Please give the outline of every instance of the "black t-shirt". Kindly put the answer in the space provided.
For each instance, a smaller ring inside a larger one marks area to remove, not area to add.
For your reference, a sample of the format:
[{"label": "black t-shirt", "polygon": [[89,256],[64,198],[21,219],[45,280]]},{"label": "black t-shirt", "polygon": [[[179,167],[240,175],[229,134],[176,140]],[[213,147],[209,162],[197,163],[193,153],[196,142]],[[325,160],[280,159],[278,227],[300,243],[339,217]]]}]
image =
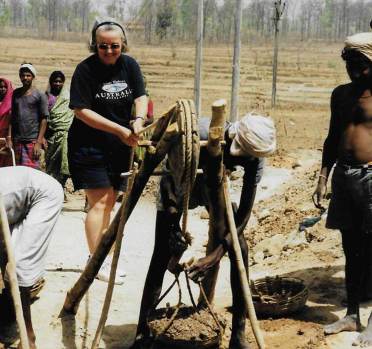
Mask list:
[{"label": "black t-shirt", "polygon": [[[83,61],[77,66],[72,78],[70,94],[70,109],[76,108],[81,109],[86,108],[94,111],[106,118],[123,126],[128,127],[131,116],[132,107],[135,99],[145,94],[143,78],[139,65],[132,57],[125,55],[121,55],[115,64],[111,66],[104,65],[96,54],[89,57]],[[75,117],[69,132],[69,145],[75,147],[91,147],[104,149],[115,144],[120,145],[119,139],[115,136],[106,132],[92,128]]]}]

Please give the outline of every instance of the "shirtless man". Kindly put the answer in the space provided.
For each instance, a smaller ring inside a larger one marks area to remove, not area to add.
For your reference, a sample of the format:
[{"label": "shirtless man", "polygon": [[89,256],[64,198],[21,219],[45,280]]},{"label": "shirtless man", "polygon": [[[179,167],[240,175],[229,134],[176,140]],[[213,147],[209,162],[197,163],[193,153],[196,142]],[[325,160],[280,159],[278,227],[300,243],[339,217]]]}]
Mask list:
[{"label": "shirtless man", "polygon": [[[36,339],[31,319],[30,299],[32,286],[42,277],[45,271],[46,255],[52,232],[63,204],[63,189],[57,181],[43,172],[23,166],[0,168],[0,190],[11,229],[12,241],[16,263],[16,270],[28,338],[31,349],[36,349]],[[0,292],[0,342],[4,342],[10,332],[14,332],[15,319],[14,308],[8,285],[5,283],[6,288]],[[0,266],[2,274],[7,261],[3,253],[0,253]]]},{"label": "shirtless man", "polygon": [[[339,86],[333,91],[331,99],[331,116],[329,132],[324,144],[322,163],[317,187],[314,195],[315,203],[320,206],[326,192],[326,183],[332,167],[336,163],[332,180],[332,195],[326,224],[327,228],[341,230],[342,242],[346,260],[345,269],[345,279],[348,305],[346,316],[342,319],[332,324],[325,326],[325,334],[332,334],[344,331],[361,331],[359,308],[361,293],[361,284],[369,262],[368,258],[372,253],[372,33],[360,33],[347,38],[342,54],[351,83]],[[354,344],[364,346],[372,345],[372,313],[367,328],[359,335]]]},{"label": "shirtless man", "polygon": [[[179,223],[181,213],[177,212],[177,198],[174,182],[170,174],[162,177],[160,184],[160,197],[156,221],[154,250],[147,275],[143,293],[137,331],[136,340],[131,349],[141,349],[151,347],[152,338],[147,322],[161,293],[164,274],[174,251],[171,251],[171,241],[177,240],[176,236],[180,234],[181,229]],[[250,156],[244,148],[240,149],[242,155],[237,156],[231,155],[230,150],[233,144],[229,130],[231,124],[227,124],[225,134],[226,145],[224,149],[224,157],[223,162],[227,170],[232,171],[238,166],[242,166],[244,170],[243,183],[240,200],[239,207],[234,206],[235,220],[244,262],[246,267],[248,263],[248,247],[243,232],[249,220],[256,193],[257,185],[263,174],[264,159]],[[209,302],[213,301],[214,292],[220,260],[228,251],[230,259],[234,262],[234,256],[232,246],[231,233],[226,236],[209,236],[207,251],[207,256],[200,259],[192,265],[189,271],[190,278],[195,281],[202,281]],[[233,299],[233,310],[232,331],[229,345],[229,349],[249,349],[245,334],[246,311],[237,268],[235,263],[231,261],[231,284]],[[213,173],[213,169],[207,169],[207,166],[214,166],[209,160],[206,148],[201,148],[199,166],[203,168],[203,175],[197,176],[190,200],[190,209],[200,206],[205,206],[208,210],[208,202],[215,202],[216,190],[210,189],[212,180],[207,180],[208,173]],[[201,140],[207,140],[210,118],[199,118],[199,134]],[[220,233],[224,233],[226,228],[216,228]],[[199,305],[203,306],[204,300],[199,299]]]}]

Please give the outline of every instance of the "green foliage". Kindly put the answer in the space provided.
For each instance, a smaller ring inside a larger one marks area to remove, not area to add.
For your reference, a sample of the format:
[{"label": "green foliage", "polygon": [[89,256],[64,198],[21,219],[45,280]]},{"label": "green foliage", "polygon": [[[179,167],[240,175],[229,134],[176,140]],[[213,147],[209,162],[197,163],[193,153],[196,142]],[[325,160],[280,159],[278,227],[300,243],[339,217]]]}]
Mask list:
[{"label": "green foliage", "polygon": [[325,32],[329,35],[331,31],[332,27],[333,20],[334,14],[334,0],[325,0],[324,10],[323,11],[320,18],[320,22]]},{"label": "green foliage", "polygon": [[0,7],[0,26],[4,26],[9,25],[11,16],[10,8],[6,5],[4,5]]},{"label": "green foliage", "polygon": [[167,35],[167,31],[168,29],[172,24],[174,13],[172,5],[172,2],[169,0],[163,0],[158,3],[162,3],[158,9],[157,15],[156,30],[157,35],[159,35],[160,39],[165,39]]}]

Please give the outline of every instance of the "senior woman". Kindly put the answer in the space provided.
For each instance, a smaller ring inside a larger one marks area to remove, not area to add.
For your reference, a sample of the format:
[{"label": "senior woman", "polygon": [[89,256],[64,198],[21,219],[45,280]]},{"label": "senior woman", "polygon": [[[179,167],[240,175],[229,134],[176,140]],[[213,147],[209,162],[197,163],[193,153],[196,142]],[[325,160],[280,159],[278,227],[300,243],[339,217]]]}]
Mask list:
[{"label": "senior woman", "polygon": [[[128,50],[125,32],[120,24],[112,20],[97,21],[93,27],[90,45],[90,49],[94,54],[78,64],[72,78],[70,96],[70,108],[74,110],[75,115],[68,137],[68,154],[70,171],[75,190],[84,189],[88,200],[89,208],[85,222],[85,230],[90,254],[94,253],[104,231],[109,226],[110,216],[118,191],[123,190],[124,184],[119,174],[128,170],[131,147],[136,146],[139,138],[137,134],[142,128],[147,112],[147,99],[142,74],[138,63],[131,57],[125,54]],[[97,276],[101,281],[108,281],[110,269],[110,262],[106,260]],[[131,111],[134,104],[135,110],[134,118]],[[123,283],[118,277],[116,283]]]}]

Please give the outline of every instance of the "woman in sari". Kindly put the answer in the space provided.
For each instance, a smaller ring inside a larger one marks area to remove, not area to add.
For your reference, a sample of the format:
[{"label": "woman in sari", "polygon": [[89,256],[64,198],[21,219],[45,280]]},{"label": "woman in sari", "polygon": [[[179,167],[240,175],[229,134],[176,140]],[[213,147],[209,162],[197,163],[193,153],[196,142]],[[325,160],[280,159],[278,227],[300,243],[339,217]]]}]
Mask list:
[{"label": "woman in sari", "polygon": [[[0,78],[0,138],[4,138],[6,140],[9,135],[8,130],[9,130],[9,126],[11,114],[11,105],[13,90],[12,85],[10,81],[4,78]],[[8,166],[12,164],[11,156],[0,154],[0,167]],[[0,144],[0,148],[4,147],[6,143],[2,141]]]},{"label": "woman in sari", "polygon": [[46,172],[60,182],[63,188],[70,174],[69,171],[67,153],[67,141],[68,131],[71,125],[73,118],[73,112],[69,107],[69,89],[64,87],[65,77],[62,71],[55,71],[50,75],[49,82],[49,87],[46,93],[48,98],[48,107],[50,115],[48,121],[48,127],[46,135],[48,146],[45,159],[46,161]]}]

